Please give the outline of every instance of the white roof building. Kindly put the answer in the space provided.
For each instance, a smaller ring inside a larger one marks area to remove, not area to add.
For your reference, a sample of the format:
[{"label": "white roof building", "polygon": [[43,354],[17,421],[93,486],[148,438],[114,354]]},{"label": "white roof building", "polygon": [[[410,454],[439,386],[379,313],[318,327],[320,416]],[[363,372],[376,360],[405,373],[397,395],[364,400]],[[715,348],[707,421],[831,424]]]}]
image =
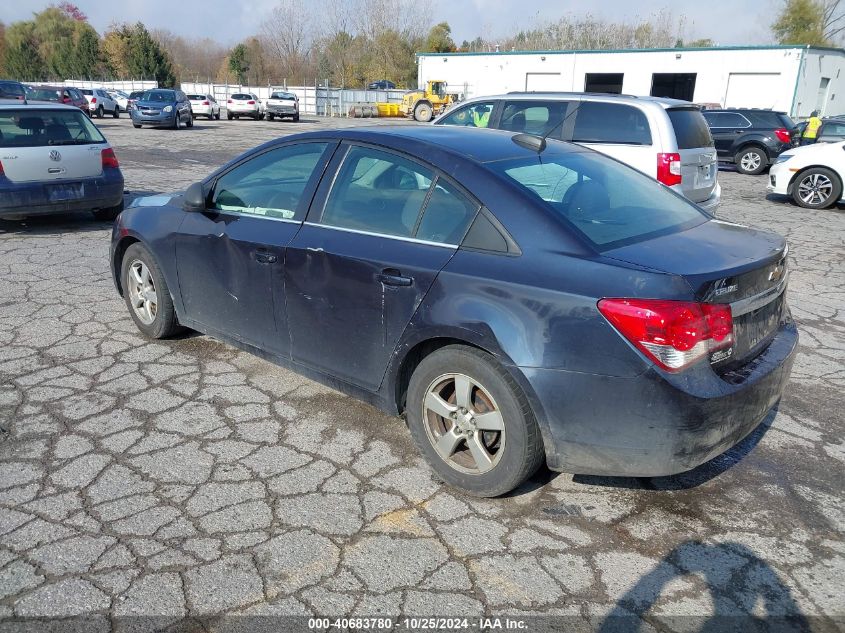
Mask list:
[{"label": "white roof building", "polygon": [[450,92],[460,92],[469,97],[518,91],[560,91],[613,92],[637,95],[666,96],[725,107],[767,108],[786,112],[796,118],[808,117],[811,111],[817,109],[825,115],[845,114],[845,49],[785,45],[773,46],[588,51],[524,51],[489,53],[418,53],[418,77],[421,86],[428,80],[446,80]]}]

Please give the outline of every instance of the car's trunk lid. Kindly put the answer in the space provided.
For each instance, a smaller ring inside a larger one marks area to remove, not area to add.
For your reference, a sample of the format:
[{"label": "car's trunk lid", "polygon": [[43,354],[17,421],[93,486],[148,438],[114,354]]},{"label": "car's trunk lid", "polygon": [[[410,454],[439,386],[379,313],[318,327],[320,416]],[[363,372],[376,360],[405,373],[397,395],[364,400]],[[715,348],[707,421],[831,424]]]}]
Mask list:
[{"label": "car's trunk lid", "polygon": [[717,155],[711,133],[701,112],[696,107],[673,107],[666,110],[675,133],[678,150],[681,160],[681,173],[682,179],[680,187],[685,197],[695,202],[702,202],[710,198],[716,186],[718,168]]},{"label": "car's trunk lid", "polygon": [[607,257],[666,273],[682,276],[690,286],[695,302],[729,303],[732,309],[735,343],[729,354],[717,352],[711,360],[714,365],[729,367],[752,360],[771,341],[785,312],[784,296],[788,277],[786,240],[779,235],[713,219],[688,230],[663,236],[604,252]]},{"label": "car's trunk lid", "polygon": [[94,143],[90,144],[68,145],[59,144],[48,146],[2,148],[1,158],[5,175],[10,181],[17,183],[41,181],[63,180],[94,177],[102,174],[102,150],[108,147],[103,143]]}]

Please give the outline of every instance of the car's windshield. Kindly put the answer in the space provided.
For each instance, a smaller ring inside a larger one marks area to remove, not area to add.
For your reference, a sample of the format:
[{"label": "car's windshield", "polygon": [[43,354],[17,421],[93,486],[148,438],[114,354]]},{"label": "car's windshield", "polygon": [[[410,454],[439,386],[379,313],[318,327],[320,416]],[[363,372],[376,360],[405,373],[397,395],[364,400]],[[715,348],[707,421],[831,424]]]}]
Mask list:
[{"label": "car's windshield", "polygon": [[490,168],[516,183],[541,201],[557,216],[563,219],[590,241],[600,251],[687,229],[707,221],[709,217],[694,205],[649,177],[619,162],[591,152],[570,152],[563,154],[542,154],[534,156],[488,163]]},{"label": "car's windshield", "polygon": [[60,145],[106,143],[104,137],[83,113],[77,109],[59,110],[28,109],[0,110],[0,147],[35,147],[49,145]]},{"label": "car's windshield", "polygon": [[206,99],[205,95],[197,94],[188,94],[190,95],[187,95],[189,101],[201,101]]},{"label": "car's windshield", "polygon": [[175,101],[175,94],[171,91],[151,90],[153,91],[148,91],[143,94],[140,99],[141,101],[156,102],[171,102]]},{"label": "car's windshield", "polygon": [[21,84],[14,82],[8,82],[0,81],[0,98],[21,99],[25,97],[25,90]]},{"label": "car's windshield", "polygon": [[130,93],[129,98],[132,99],[138,99],[144,94],[143,91],[133,91],[135,92]]},{"label": "car's windshield", "polygon": [[294,94],[283,92],[272,92],[270,99],[289,100],[294,100],[295,98]]}]

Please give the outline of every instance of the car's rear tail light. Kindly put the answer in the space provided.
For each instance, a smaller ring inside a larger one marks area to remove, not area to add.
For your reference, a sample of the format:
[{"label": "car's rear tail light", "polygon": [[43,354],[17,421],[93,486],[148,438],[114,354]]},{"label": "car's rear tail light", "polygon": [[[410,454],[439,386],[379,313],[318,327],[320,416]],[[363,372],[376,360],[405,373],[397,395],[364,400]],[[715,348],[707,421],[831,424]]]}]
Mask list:
[{"label": "car's rear tail light", "polygon": [[91,101],[92,105],[93,104],[97,103],[97,98],[95,97],[93,97]]},{"label": "car's rear tail light", "polygon": [[657,153],[657,180],[665,185],[670,186],[682,183],[681,168],[681,158],[679,153]]},{"label": "car's rear tail light", "polygon": [[732,313],[729,305],[665,300],[611,298],[598,301],[598,308],[603,315],[625,338],[662,368],[670,372],[680,371],[714,351],[732,347],[734,341]]},{"label": "car's rear tail light", "polygon": [[227,103],[231,103],[229,104],[233,103],[233,100],[231,99],[229,99],[228,98]]},{"label": "car's rear tail light", "polygon": [[205,105],[206,106],[210,105],[210,102],[208,101],[203,101],[201,105]]},{"label": "car's rear tail light", "polygon": [[254,105],[255,103],[255,101],[254,100],[250,100],[246,102],[248,103],[246,104]]},{"label": "car's rear tail light", "polygon": [[779,140],[784,143],[789,143],[791,140],[791,136],[789,131],[785,128],[779,128],[774,130],[774,133]]},{"label": "car's rear tail light", "polygon": [[71,102],[71,100],[70,98],[65,96],[66,97],[62,97],[62,103],[66,104]]},{"label": "car's rear tail light", "polygon": [[4,176],[4,171],[2,163],[2,161],[0,161],[0,177]]},{"label": "car's rear tail light", "polygon": [[119,168],[119,163],[114,151],[111,147],[106,149],[102,150],[101,154],[102,166],[103,169],[108,168]]}]

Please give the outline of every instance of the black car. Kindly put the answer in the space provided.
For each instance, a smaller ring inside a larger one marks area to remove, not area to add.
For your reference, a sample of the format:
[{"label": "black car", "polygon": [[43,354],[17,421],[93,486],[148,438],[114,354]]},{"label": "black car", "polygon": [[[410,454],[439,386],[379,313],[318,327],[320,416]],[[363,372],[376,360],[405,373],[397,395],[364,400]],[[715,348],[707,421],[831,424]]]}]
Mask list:
[{"label": "black car", "polygon": [[713,137],[719,161],[736,164],[737,170],[741,173],[754,175],[762,173],[775,159],[780,153],[798,144],[800,137],[797,126],[786,113],[760,109],[738,109],[704,110],[702,113],[707,122]]},{"label": "black car", "polygon": [[0,80],[0,99],[22,100],[26,100],[26,89],[20,82],[8,80]]},{"label": "black car", "polygon": [[320,131],[275,139],[240,156],[182,194],[144,200],[120,214],[112,233],[110,264],[117,288],[139,330],[151,338],[165,338],[188,326],[397,414],[404,412],[417,448],[445,481],[477,495],[492,496],[514,489],[545,461],[553,470],[589,474],[644,476],[683,472],[725,451],[751,432],[778,402],[787,382],[799,337],[786,304],[786,240],[775,234],[720,221],[653,179],[613,159],[579,146],[505,131],[445,126],[401,126]]},{"label": "black car", "polygon": [[397,85],[393,82],[388,80],[381,80],[368,84],[367,89],[370,90],[382,90],[395,89]]}]

